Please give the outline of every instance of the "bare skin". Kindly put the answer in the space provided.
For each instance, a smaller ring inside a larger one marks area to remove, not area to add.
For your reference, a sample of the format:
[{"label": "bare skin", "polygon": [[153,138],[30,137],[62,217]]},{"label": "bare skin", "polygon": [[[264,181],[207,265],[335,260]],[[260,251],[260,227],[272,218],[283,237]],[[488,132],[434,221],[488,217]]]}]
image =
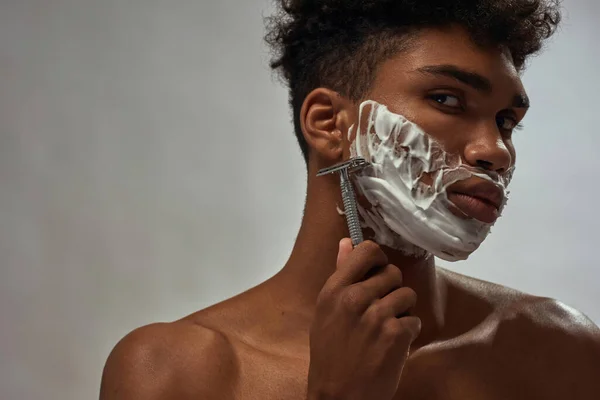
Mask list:
[{"label": "bare skin", "polygon": [[[337,270],[340,239],[348,236],[345,220],[335,210],[341,200],[337,178],[315,177],[318,170],[349,157],[346,133],[357,118],[357,105],[329,90],[317,89],[306,98],[302,111],[303,131],[311,149],[305,216],[292,253],[284,268],[269,280],[237,296],[171,323],[155,324],[139,328],[119,342],[108,359],[102,379],[100,400],[171,399],[303,400],[307,398],[311,326],[315,318],[319,294]],[[402,272],[402,286],[413,289],[418,299],[410,313],[422,322],[418,336],[412,343],[393,399],[588,399],[600,397],[600,329],[579,312],[553,300],[533,296],[436,267],[433,257],[410,258],[388,248],[382,248],[388,260]],[[515,150],[507,127],[523,119],[527,108],[515,98],[524,99],[524,89],[510,59],[501,49],[482,49],[475,46],[461,28],[423,30],[412,49],[382,63],[367,97],[418,123],[450,152],[460,153],[465,161],[475,166],[482,161],[499,172],[515,163]],[[482,76],[491,84],[491,88],[477,88],[447,74],[423,72],[423,66],[454,66]],[[377,247],[373,242],[363,245]]]}]

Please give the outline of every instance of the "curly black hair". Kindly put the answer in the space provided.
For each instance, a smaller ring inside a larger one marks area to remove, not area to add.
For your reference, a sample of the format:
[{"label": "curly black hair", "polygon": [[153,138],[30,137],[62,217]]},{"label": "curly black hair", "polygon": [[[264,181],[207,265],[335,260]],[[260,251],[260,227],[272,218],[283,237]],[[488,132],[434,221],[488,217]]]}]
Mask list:
[{"label": "curly black hair", "polygon": [[327,87],[355,101],[359,100],[368,90],[374,77],[376,68],[382,61],[396,54],[409,44],[411,35],[417,32],[420,28],[458,25],[467,29],[475,43],[484,46],[503,45],[510,51],[516,68],[522,70],[527,57],[539,51],[543,41],[554,33],[560,20],[560,0],[276,0],[278,8],[275,14],[267,18],[267,33],[264,40],[271,46],[274,56],[270,65],[272,69],[279,72],[289,88],[289,95],[296,135],[306,163],[308,164],[308,146],[300,129],[299,113],[305,98],[314,88]]}]

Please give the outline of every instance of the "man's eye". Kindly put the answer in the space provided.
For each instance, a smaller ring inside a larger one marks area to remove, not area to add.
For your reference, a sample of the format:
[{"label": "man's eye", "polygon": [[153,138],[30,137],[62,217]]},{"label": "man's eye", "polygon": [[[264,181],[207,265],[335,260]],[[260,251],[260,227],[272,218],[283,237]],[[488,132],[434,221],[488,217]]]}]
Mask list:
[{"label": "man's eye", "polygon": [[500,129],[506,131],[510,131],[514,130],[517,126],[517,122],[513,118],[501,116],[497,116],[496,119],[497,124]]},{"label": "man's eye", "polygon": [[445,106],[455,108],[459,108],[461,107],[461,103],[459,98],[455,96],[451,95],[440,94],[436,94],[429,97],[436,102]]}]

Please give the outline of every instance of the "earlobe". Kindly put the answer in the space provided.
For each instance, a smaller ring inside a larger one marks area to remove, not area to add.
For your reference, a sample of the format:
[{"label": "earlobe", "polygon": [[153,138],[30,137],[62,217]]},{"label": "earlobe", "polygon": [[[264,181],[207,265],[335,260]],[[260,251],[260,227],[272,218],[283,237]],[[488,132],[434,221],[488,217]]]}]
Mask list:
[{"label": "earlobe", "polygon": [[346,102],[339,93],[325,88],[319,88],[312,91],[306,98],[303,104],[300,115],[303,134],[305,139],[309,146],[311,153],[323,160],[329,162],[339,161],[343,155],[344,136],[343,133],[346,123]]}]

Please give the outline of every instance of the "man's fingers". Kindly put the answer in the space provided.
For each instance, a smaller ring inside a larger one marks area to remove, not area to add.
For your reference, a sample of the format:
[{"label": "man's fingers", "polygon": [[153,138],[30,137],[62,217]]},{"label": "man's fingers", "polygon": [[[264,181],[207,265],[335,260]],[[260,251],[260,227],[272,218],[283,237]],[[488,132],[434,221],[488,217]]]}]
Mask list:
[{"label": "man's fingers", "polygon": [[377,314],[387,317],[397,317],[405,314],[416,306],[417,298],[416,292],[412,289],[407,287],[403,287],[393,291],[375,303],[372,307],[376,310]]},{"label": "man's fingers", "polygon": [[[374,268],[367,273],[367,278],[364,280],[355,284],[360,286],[369,294],[371,298],[376,299],[382,298],[394,290],[402,287],[403,280],[402,273],[398,267],[391,264],[389,264],[383,267]],[[375,273],[370,277],[371,271],[375,271]]]},{"label": "man's fingers", "polygon": [[352,241],[350,238],[344,238],[339,242],[338,257],[337,255],[336,269],[338,269],[340,265],[341,264],[345,262],[348,256],[352,251],[353,250]]},{"label": "man's fingers", "polygon": [[348,286],[363,279],[369,270],[375,267],[387,265],[388,259],[382,249],[375,243],[371,241],[366,241],[361,243],[352,250],[352,244],[350,239],[340,243],[340,248],[338,258],[337,270],[331,277],[331,284],[335,286]]}]

